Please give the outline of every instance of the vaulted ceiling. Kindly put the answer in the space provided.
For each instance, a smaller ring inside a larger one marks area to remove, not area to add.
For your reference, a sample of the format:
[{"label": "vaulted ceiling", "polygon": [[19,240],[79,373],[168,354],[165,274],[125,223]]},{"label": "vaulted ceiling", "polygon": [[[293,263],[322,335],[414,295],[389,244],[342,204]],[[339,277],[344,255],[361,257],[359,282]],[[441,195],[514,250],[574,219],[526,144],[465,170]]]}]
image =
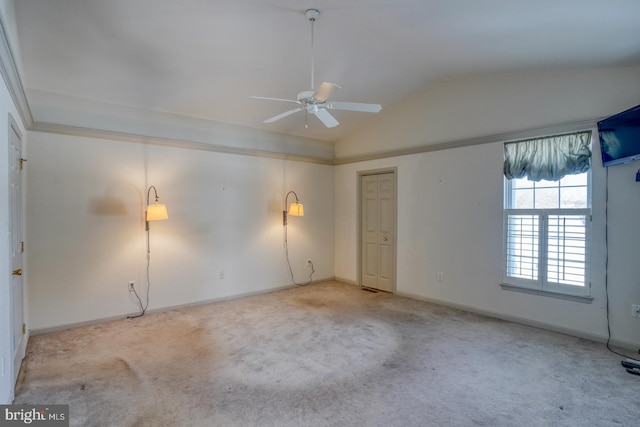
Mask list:
[{"label": "vaulted ceiling", "polygon": [[[160,112],[244,126],[334,142],[384,116],[386,110],[431,84],[457,76],[474,74],[640,65],[640,0],[314,0],[17,0],[15,4],[23,82],[36,121],[47,120],[45,112],[59,104],[105,105],[112,109],[129,108],[149,113]],[[379,115],[357,112],[331,111],[341,125],[327,130],[315,117],[309,117],[309,127],[305,129],[305,113],[297,113],[269,125],[261,121],[293,107],[289,103],[248,99],[251,95],[295,99],[298,93],[311,88],[311,27],[304,10],[317,8],[321,13],[315,25],[315,86],[325,81],[340,85],[332,100],[382,104]]]}]

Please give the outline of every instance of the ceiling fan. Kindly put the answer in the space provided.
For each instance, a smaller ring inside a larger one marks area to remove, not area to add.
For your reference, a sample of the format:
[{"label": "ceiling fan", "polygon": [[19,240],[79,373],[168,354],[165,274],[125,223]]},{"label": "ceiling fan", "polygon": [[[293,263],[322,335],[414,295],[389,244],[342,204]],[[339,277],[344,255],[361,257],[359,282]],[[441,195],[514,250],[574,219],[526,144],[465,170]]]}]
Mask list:
[{"label": "ceiling fan", "polygon": [[[296,108],[284,112],[263,121],[263,123],[271,123],[301,111],[305,111],[308,118],[309,114],[316,116],[326,127],[331,128],[337,126],[339,123],[326,109],[356,111],[363,112],[376,113],[381,110],[381,105],[375,104],[349,102],[329,101],[330,96],[340,87],[334,83],[323,82],[318,89],[314,89],[314,23],[321,13],[316,9],[308,9],[305,13],[306,18],[311,22],[311,90],[304,91],[299,93],[296,100],[254,96],[248,97],[254,99],[269,100],[287,102],[297,104]],[[308,127],[308,125],[305,118],[305,127]]]}]

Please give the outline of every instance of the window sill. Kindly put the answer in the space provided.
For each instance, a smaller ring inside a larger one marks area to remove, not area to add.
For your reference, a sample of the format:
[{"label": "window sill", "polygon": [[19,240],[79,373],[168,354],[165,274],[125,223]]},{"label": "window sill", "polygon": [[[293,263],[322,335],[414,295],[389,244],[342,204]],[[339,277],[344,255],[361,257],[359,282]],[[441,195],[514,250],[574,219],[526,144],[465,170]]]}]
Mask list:
[{"label": "window sill", "polygon": [[593,297],[589,296],[574,295],[555,292],[537,289],[527,288],[513,285],[505,283],[501,283],[500,285],[502,289],[530,294],[550,297],[572,301],[589,304],[591,304],[593,300]]}]

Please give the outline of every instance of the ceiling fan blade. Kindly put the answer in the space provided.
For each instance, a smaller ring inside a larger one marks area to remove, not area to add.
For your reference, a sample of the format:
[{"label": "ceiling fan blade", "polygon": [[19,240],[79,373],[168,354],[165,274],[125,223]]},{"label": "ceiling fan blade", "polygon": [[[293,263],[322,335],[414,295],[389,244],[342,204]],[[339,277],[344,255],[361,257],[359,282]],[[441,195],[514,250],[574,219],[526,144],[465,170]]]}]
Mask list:
[{"label": "ceiling fan blade", "polygon": [[302,108],[294,108],[296,109],[289,110],[283,113],[281,113],[277,115],[267,119],[262,122],[265,123],[271,123],[281,119],[302,110]]},{"label": "ceiling fan blade", "polygon": [[339,86],[332,83],[323,82],[313,95],[313,98],[320,102],[325,102],[332,94],[336,90],[340,88]]},{"label": "ceiling fan blade", "polygon": [[322,108],[317,109],[314,113],[327,128],[331,128],[337,126],[339,123],[328,111]]},{"label": "ceiling fan blade", "polygon": [[360,103],[348,102],[330,102],[326,104],[326,108],[340,110],[358,111],[363,112],[378,113],[381,109],[381,105],[377,104]]},{"label": "ceiling fan blade", "polygon": [[254,96],[250,96],[247,98],[254,99],[264,100],[279,101],[288,102],[297,104],[301,105],[301,102],[300,102],[296,100],[286,99],[276,98],[266,97]]}]

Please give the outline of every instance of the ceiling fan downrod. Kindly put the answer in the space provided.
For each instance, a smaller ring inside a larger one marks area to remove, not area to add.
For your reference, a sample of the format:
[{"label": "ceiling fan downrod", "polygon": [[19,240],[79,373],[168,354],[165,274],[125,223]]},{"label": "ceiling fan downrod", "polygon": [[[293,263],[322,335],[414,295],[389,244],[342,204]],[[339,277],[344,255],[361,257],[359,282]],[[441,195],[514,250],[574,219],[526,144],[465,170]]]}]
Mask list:
[{"label": "ceiling fan downrod", "polygon": [[309,9],[305,11],[305,15],[311,23],[311,92],[315,91],[314,80],[314,24],[317,18],[319,17],[320,13],[317,9]]}]

